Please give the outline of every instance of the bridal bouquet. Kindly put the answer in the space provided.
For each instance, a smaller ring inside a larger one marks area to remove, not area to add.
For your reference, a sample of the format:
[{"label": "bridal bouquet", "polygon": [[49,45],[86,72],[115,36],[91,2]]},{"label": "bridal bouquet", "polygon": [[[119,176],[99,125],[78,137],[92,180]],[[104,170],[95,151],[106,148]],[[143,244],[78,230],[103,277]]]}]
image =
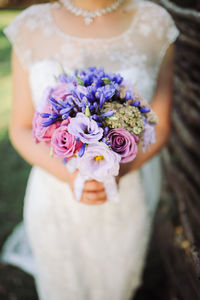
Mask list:
[{"label": "bridal bouquet", "polygon": [[115,179],[119,172],[120,163],[127,163],[133,161],[137,154],[138,144],[141,143],[144,150],[153,143],[155,142],[155,126],[157,122],[157,118],[145,99],[127,82],[123,78],[120,74],[105,72],[103,68],[90,67],[89,69],[74,72],[74,76],[68,76],[64,73],[60,74],[57,79],[55,86],[49,87],[45,90],[40,103],[35,113],[33,121],[33,133],[36,143],[45,141],[50,148],[50,153],[55,157],[63,158],[63,161],[71,172],[79,169],[79,174],[75,182],[75,190],[76,198],[80,199],[85,181],[91,179],[103,182],[107,193],[108,199],[118,200],[118,194]]}]

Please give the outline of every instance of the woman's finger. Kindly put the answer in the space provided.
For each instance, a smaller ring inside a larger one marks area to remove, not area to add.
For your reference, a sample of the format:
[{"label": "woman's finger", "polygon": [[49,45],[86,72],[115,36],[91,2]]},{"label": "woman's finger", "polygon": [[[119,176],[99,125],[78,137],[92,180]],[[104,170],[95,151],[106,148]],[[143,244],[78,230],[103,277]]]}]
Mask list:
[{"label": "woman's finger", "polygon": [[106,198],[106,194],[104,189],[103,191],[95,192],[84,192],[83,194],[88,200],[97,201],[100,199]]},{"label": "woman's finger", "polygon": [[106,199],[98,200],[98,201],[84,200],[81,198],[80,202],[84,204],[91,205],[100,205],[105,203],[106,201]]},{"label": "woman's finger", "polygon": [[85,185],[84,186],[84,192],[100,191],[104,190],[104,184],[102,182],[98,182],[94,180],[89,180],[91,181],[86,181]]},{"label": "woman's finger", "polygon": [[104,203],[107,199],[106,194],[105,192],[101,192],[97,193],[90,192],[88,193],[83,193],[80,201],[86,204],[92,204],[92,205]]}]

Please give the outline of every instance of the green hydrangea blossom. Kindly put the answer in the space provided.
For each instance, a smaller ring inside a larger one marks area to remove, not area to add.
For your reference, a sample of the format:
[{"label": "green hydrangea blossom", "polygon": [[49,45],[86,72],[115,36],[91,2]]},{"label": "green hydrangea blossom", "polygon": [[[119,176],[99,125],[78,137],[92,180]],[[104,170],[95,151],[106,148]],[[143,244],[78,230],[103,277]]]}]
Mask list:
[{"label": "green hydrangea blossom", "polygon": [[143,122],[141,113],[137,107],[131,106],[126,104],[122,104],[115,101],[111,102],[106,102],[103,107],[101,111],[102,114],[111,109],[114,113],[114,115],[110,117],[105,118],[103,122],[105,126],[109,127],[111,129],[119,128],[123,128],[133,133],[138,136],[140,136],[144,129],[144,124]]}]

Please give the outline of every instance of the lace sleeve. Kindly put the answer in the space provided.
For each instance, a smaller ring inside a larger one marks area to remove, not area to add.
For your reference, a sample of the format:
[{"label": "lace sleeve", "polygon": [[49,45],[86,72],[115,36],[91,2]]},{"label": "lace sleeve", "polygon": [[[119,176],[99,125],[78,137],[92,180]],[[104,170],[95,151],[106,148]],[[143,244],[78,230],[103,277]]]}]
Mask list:
[{"label": "lace sleeve", "polygon": [[173,18],[172,17],[167,11],[167,10],[162,7],[159,7],[158,16],[159,17],[158,24],[156,24],[157,30],[157,38],[162,41],[162,44],[160,54],[160,61],[163,58],[166,52],[166,51],[171,44],[175,42],[178,37],[180,33],[174,22]]},{"label": "lace sleeve", "polygon": [[25,10],[17,16],[11,24],[3,30],[5,35],[6,35],[12,45],[13,49],[17,55],[24,68],[24,69],[28,69],[30,64],[31,49],[28,45],[27,32],[24,25],[25,25],[27,17],[27,14],[30,9],[30,8]]},{"label": "lace sleeve", "polygon": [[172,17],[165,8],[157,4],[150,1],[142,0],[130,0],[129,5],[125,6],[125,10],[133,10],[139,2],[139,9],[141,13],[141,16],[139,24],[139,30],[141,35],[147,37],[151,40],[153,37],[157,39],[158,44],[162,45],[164,50],[165,49],[176,40],[179,34],[179,30],[176,26]]},{"label": "lace sleeve", "polygon": [[147,60],[148,60],[147,64],[152,70],[155,68],[159,70],[161,63],[166,52],[168,48],[177,38],[179,34],[179,31],[176,26],[172,17],[165,8],[157,4],[153,3],[149,1],[142,1],[140,5],[141,16],[140,21],[138,24],[137,30],[141,40],[142,46],[143,51],[146,51]]},{"label": "lace sleeve", "polygon": [[[38,47],[38,35],[39,37],[38,30],[38,18],[41,19],[41,10],[44,10],[44,5],[32,5],[19,14],[9,26],[4,29],[4,33],[7,37],[11,43],[13,48],[19,59],[22,65],[25,70],[29,70],[30,66],[32,63],[37,52],[40,47]],[[45,21],[45,14],[43,14],[43,18]],[[41,25],[45,25],[40,23],[40,32],[41,30]]]},{"label": "lace sleeve", "polygon": [[173,19],[172,17],[165,8],[156,4],[151,3],[152,9],[153,7],[154,12],[152,12],[152,19],[154,30],[156,34],[155,38],[155,42],[158,46],[160,51],[160,60],[161,62],[163,58],[166,52],[166,51],[171,44],[175,42],[175,41],[179,35],[179,31],[175,24]]}]

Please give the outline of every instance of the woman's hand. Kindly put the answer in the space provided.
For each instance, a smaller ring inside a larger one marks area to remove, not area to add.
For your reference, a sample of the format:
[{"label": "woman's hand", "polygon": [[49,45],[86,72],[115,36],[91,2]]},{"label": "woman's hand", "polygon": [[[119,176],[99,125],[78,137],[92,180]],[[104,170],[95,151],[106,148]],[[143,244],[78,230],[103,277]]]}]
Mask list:
[{"label": "woman's hand", "polygon": [[[88,180],[90,181],[86,181],[84,187],[80,201],[81,202],[85,204],[94,205],[103,204],[107,199],[106,190],[105,192],[104,184],[100,182],[93,180]],[[77,171],[70,175],[70,179],[68,181],[69,184],[73,192],[74,192],[74,182],[76,179],[78,172],[79,171]]]},{"label": "woman's hand", "polygon": [[81,202],[86,204],[93,205],[103,204],[107,199],[106,190],[105,192],[104,184],[100,182],[93,180],[88,180],[90,181],[86,181],[83,192],[82,193]]}]

